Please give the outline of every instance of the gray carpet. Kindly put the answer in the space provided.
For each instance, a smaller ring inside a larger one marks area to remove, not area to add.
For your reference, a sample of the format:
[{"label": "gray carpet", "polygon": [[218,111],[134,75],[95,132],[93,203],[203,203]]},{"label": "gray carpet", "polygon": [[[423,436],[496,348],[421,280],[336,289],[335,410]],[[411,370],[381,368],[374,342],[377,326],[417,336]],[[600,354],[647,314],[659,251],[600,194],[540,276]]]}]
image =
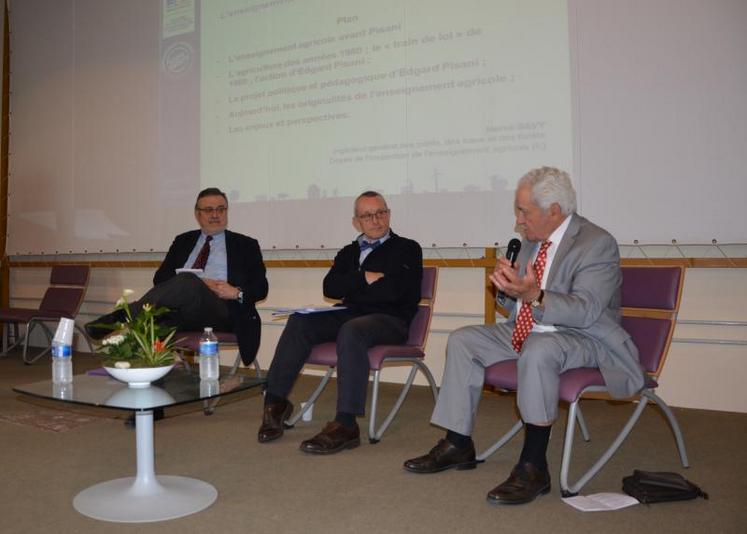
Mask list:
[{"label": "gray carpet", "polygon": [[[0,533],[192,532],[356,532],[609,532],[747,532],[747,451],[747,415],[675,409],[684,431],[692,467],[686,471],[679,463],[673,438],[658,411],[648,408],[638,426],[616,457],[584,488],[583,493],[620,491],[621,479],[635,468],[680,472],[710,493],[711,499],[633,507],[617,512],[581,513],[561,502],[557,483],[563,432],[558,424],[548,453],[554,479],[552,492],[529,505],[517,507],[493,507],[485,502],[485,494],[508,474],[520,451],[521,437],[516,438],[475,470],[419,476],[401,470],[403,459],[425,453],[443,433],[427,424],[433,404],[427,389],[417,387],[379,445],[364,443],[357,449],[328,457],[311,457],[298,451],[300,441],[314,435],[334,411],[334,383],[316,406],[312,423],[301,423],[277,443],[259,445],[256,440],[262,400],[255,392],[235,401],[222,403],[209,418],[196,406],[168,409],[166,419],[156,424],[156,473],[189,476],[211,482],[219,491],[218,501],[203,512],[172,521],[133,526],[99,522],[76,513],[71,501],[79,491],[99,482],[135,474],[134,432],[122,426],[123,412],[83,408],[71,410],[73,416],[93,419],[66,431],[48,431],[35,425],[0,420],[3,465],[0,489]],[[30,402],[11,391],[12,386],[49,378],[48,360],[26,367],[15,354],[0,360],[0,410],[6,416],[29,414],[62,407],[53,403]],[[628,405],[610,407],[602,401],[587,401],[583,409],[593,437],[591,443],[577,443],[575,459],[585,466],[604,448],[631,410]],[[485,447],[513,423],[514,398],[485,393],[475,434],[478,447]],[[303,377],[294,392],[294,400],[301,400],[312,388],[316,379]],[[99,364],[91,357],[75,355],[76,374]],[[384,387],[383,402],[391,402],[397,390],[395,386]]]}]

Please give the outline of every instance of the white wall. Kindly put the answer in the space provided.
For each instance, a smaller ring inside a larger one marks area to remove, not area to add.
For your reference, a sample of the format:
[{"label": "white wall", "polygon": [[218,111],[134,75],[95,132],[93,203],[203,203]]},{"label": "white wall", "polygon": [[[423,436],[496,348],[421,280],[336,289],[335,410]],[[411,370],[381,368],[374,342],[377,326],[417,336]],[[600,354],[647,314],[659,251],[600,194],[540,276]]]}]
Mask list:
[{"label": "white wall", "polygon": [[[677,340],[698,338],[747,340],[747,326],[711,326],[679,324],[661,380],[660,395],[673,406],[747,413],[747,397],[742,390],[747,379],[747,346],[685,343]],[[451,268],[440,270],[435,316],[427,348],[427,362],[439,383],[442,375],[448,331],[460,326],[482,322],[483,304],[483,269]],[[688,269],[679,319],[686,321],[747,321],[747,269]],[[152,269],[94,269],[86,299],[78,320],[81,324],[110,310],[123,288],[132,288],[139,295],[151,287]],[[269,297],[261,306],[292,306],[322,303],[321,281],[326,269],[269,269],[268,274],[270,285]],[[11,296],[13,306],[31,306],[37,304],[48,282],[48,269],[11,269]],[[269,311],[263,311],[264,326],[259,361],[267,370],[284,321],[272,321]],[[384,373],[384,381],[403,381],[406,374],[403,369],[394,369]],[[232,363],[235,353],[224,351],[222,358],[225,365]]]}]

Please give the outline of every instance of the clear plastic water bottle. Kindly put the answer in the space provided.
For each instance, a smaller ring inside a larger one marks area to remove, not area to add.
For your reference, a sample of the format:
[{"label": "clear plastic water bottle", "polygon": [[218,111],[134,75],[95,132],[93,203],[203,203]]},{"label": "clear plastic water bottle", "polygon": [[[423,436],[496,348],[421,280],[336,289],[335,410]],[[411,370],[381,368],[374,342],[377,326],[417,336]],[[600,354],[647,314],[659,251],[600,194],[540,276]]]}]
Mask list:
[{"label": "clear plastic water bottle", "polygon": [[70,384],[73,380],[72,357],[72,346],[59,341],[53,341],[52,346],[52,380],[53,384]]},{"label": "clear plastic water bottle", "polygon": [[53,386],[53,396],[58,399],[65,400],[72,400],[74,396],[74,387],[73,383],[66,383],[62,384],[56,383]]},{"label": "clear plastic water bottle", "polygon": [[218,380],[200,380],[200,397],[209,397],[217,395],[220,391],[220,384]]},{"label": "clear plastic water bottle", "polygon": [[219,377],[219,348],[218,341],[211,327],[205,327],[199,343],[199,358],[200,380],[217,380]]}]

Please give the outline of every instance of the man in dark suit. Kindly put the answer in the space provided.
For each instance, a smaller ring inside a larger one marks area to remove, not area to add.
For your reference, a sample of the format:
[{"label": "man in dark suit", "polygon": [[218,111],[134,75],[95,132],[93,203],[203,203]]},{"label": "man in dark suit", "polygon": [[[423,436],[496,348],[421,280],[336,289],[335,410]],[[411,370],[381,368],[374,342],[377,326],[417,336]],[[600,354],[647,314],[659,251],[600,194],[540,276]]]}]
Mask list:
[{"label": "man in dark suit", "polygon": [[498,301],[511,312],[507,323],[462,327],[449,336],[444,376],[431,422],[447,430],[446,436],[426,455],[407,460],[403,468],[414,473],[432,473],[451,468],[468,469],[475,467],[475,449],[471,437],[486,367],[507,359],[517,359],[518,376],[517,403],[525,428],[525,440],[519,461],[507,479],[487,494],[488,501],[495,504],[524,504],[550,491],[550,478],[546,458],[551,426],[557,414],[560,373],[573,368],[586,367],[600,368],[612,396],[628,397],[644,386],[644,373],[639,363],[637,350],[620,323],[620,295],[621,275],[618,245],[610,234],[576,213],[576,196],[568,174],[555,168],[544,167],[529,172],[519,181],[515,199],[516,224],[524,240],[515,266],[506,257],[499,260],[490,279],[499,292]]},{"label": "man in dark suit", "polygon": [[[255,307],[256,302],[265,298],[268,291],[266,272],[258,242],[253,238],[227,230],[228,214],[228,200],[219,188],[207,188],[198,194],[194,214],[200,229],[177,235],[153,280],[155,286],[140,299],[129,306],[136,315],[146,303],[169,308],[170,313],[164,316],[166,321],[182,330],[200,330],[208,326],[220,331],[229,331],[236,334],[242,360],[247,366],[254,360],[259,346],[261,322]],[[124,321],[124,315],[118,310],[85,325],[91,338],[100,339],[112,331],[97,325]],[[190,272],[175,273],[177,269],[202,269],[200,276]]]},{"label": "man in dark suit", "polygon": [[422,275],[422,249],[415,241],[398,236],[390,228],[390,212],[383,197],[375,192],[367,191],[355,199],[353,225],[361,233],[356,240],[339,251],[322,284],[325,297],[341,300],[345,309],[305,315],[291,315],[277,345],[273,361],[268,373],[263,421],[258,433],[259,442],[267,442],[280,438],[284,431],[283,425],[294,409],[287,398],[314,344],[336,340],[338,359],[337,363],[338,391],[336,416],[319,434],[301,443],[301,451],[314,454],[329,454],[359,446],[360,440],[356,417],[364,415],[369,373],[368,349],[374,345],[403,343],[407,339],[409,323],[415,315],[419,301]]}]

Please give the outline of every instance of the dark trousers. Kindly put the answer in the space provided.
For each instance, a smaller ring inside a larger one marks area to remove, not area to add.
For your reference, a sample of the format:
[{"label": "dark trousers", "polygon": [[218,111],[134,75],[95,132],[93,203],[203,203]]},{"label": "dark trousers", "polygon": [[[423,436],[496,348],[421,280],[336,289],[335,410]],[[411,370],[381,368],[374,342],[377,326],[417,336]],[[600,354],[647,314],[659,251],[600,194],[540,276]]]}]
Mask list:
[{"label": "dark trousers", "polygon": [[143,305],[147,303],[158,307],[162,306],[170,309],[171,313],[166,316],[169,323],[182,330],[201,330],[207,326],[222,331],[232,331],[232,325],[226,303],[219,297],[199,278],[191,273],[181,273],[153,287],[141,298],[130,305],[131,310],[134,315],[140,314]]},{"label": "dark trousers", "polygon": [[277,345],[267,378],[267,392],[286,399],[310,353],[312,345],[335,340],[337,344],[337,382],[338,386],[337,411],[362,416],[365,412],[369,371],[368,349],[374,345],[404,343],[408,335],[408,326],[404,320],[387,314],[360,314],[347,310],[304,315],[300,314],[291,315]]}]

